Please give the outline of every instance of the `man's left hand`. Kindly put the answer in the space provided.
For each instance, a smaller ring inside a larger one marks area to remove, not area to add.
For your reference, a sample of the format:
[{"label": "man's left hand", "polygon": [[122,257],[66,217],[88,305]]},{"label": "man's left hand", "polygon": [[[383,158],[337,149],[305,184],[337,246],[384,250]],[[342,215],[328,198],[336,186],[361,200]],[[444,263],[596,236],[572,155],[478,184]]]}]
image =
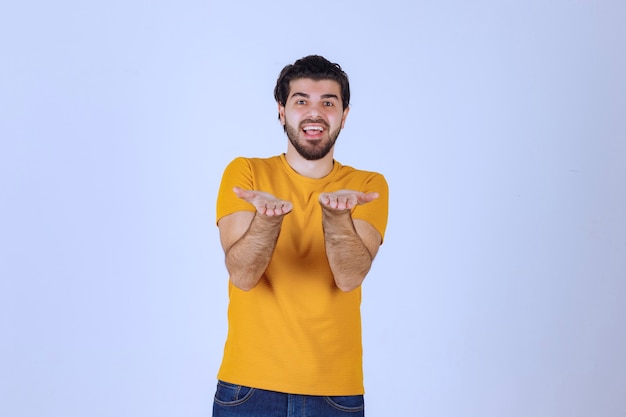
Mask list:
[{"label": "man's left hand", "polygon": [[339,190],[339,191],[327,193],[321,193],[319,197],[319,201],[323,208],[333,211],[344,211],[349,210],[358,205],[369,203],[379,197],[379,194],[375,192],[365,193],[352,190]]}]

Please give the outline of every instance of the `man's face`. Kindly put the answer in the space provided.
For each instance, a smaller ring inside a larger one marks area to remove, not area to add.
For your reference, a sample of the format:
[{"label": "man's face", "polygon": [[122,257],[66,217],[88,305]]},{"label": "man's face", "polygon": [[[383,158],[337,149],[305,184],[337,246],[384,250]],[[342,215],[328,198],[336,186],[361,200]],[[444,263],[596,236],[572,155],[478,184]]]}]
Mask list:
[{"label": "man's face", "polygon": [[306,78],[302,78],[291,81],[289,94],[284,107],[279,104],[279,115],[291,144],[302,157],[308,160],[318,160],[327,155],[333,147],[345,122],[349,108],[343,110],[340,84],[333,80],[321,80],[317,81]]}]

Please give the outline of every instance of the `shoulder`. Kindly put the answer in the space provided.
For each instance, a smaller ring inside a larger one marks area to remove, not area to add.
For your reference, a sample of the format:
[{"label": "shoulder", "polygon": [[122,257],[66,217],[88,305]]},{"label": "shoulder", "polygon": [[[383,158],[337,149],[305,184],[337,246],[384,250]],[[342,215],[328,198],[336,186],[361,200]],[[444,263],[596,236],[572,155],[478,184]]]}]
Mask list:
[{"label": "shoulder", "polygon": [[249,157],[239,156],[235,158],[228,164],[226,169],[249,169],[247,170],[263,169],[269,167],[274,167],[280,163],[280,157],[276,156],[264,158],[256,157]]},{"label": "shoulder", "polygon": [[372,184],[381,185],[387,188],[387,182],[383,174],[378,172],[359,169],[353,167],[348,165],[343,165],[336,161],[339,166],[338,171],[338,177],[343,178],[348,178],[367,184]]}]

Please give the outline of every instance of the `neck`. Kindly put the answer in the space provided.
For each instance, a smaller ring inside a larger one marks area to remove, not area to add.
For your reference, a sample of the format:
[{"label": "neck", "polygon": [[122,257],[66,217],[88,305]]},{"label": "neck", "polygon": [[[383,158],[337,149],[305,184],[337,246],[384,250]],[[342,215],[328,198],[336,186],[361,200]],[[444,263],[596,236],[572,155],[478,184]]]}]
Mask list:
[{"label": "neck", "polygon": [[310,178],[321,178],[329,174],[332,170],[334,165],[333,154],[333,149],[324,157],[318,160],[308,160],[304,158],[289,144],[289,145],[286,155],[286,159],[290,166],[300,175]]}]

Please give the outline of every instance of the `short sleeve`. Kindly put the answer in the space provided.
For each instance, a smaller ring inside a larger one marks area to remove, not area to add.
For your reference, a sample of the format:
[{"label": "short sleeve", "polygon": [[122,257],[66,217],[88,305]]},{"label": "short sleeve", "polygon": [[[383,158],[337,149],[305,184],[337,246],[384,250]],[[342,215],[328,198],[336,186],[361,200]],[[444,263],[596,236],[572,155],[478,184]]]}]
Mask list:
[{"label": "short sleeve", "polygon": [[372,225],[380,234],[384,240],[388,217],[388,212],[389,190],[388,185],[383,175],[376,173],[371,173],[366,180],[362,191],[366,193],[373,192],[379,193],[379,197],[373,201],[369,203],[355,207],[352,212],[352,218],[366,221]]},{"label": "short sleeve", "polygon": [[223,217],[238,211],[255,211],[254,206],[244,200],[240,199],[232,190],[236,186],[249,190],[254,189],[254,182],[252,170],[250,162],[246,158],[240,157],[230,162],[224,171],[219,189],[217,198],[216,217],[216,223]]}]

